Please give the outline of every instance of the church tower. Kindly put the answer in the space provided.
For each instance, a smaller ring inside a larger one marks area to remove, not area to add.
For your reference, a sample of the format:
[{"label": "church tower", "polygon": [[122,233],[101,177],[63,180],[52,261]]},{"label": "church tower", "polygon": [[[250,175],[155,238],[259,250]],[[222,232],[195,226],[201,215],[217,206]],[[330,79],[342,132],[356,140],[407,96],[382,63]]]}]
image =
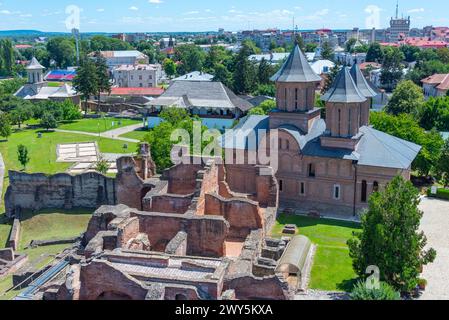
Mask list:
[{"label": "church tower", "polygon": [[38,84],[43,82],[43,72],[45,68],[41,65],[35,57],[33,57],[30,63],[26,68],[27,73],[28,77],[28,83],[31,84]]},{"label": "church tower", "polygon": [[315,99],[315,91],[318,85],[323,80],[311,68],[305,56],[298,45],[296,45],[287,60],[279,71],[270,79],[276,83],[276,98],[277,108],[270,115],[270,128],[274,129],[278,128],[282,125],[292,125],[301,130],[304,134],[308,133],[311,120],[320,116],[320,110],[314,107]]},{"label": "church tower", "polygon": [[324,147],[350,149],[354,150],[361,137],[360,128],[369,124],[369,112],[370,104],[368,100],[360,90],[352,77],[349,67],[344,67],[337,76],[332,86],[326,94],[322,96],[322,100],[326,102],[326,132],[321,139],[321,145]]}]

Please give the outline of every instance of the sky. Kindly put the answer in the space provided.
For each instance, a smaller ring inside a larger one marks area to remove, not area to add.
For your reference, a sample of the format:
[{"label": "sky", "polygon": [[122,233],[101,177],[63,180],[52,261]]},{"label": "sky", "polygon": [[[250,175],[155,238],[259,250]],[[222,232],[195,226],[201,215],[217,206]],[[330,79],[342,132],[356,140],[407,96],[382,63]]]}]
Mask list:
[{"label": "sky", "polygon": [[[76,26],[83,32],[157,32],[196,31],[215,31],[221,28],[230,31],[271,28],[292,29],[293,19],[300,30],[321,28],[340,29],[349,29],[354,27],[367,28],[384,28],[388,26],[390,17],[395,15],[396,0],[348,0],[344,1],[326,0],[313,1],[287,0],[172,0],[0,0],[0,30],[32,29],[44,31],[65,32]],[[427,25],[440,26],[449,26],[449,0],[400,0],[400,15],[411,16],[413,27],[422,27]]]}]

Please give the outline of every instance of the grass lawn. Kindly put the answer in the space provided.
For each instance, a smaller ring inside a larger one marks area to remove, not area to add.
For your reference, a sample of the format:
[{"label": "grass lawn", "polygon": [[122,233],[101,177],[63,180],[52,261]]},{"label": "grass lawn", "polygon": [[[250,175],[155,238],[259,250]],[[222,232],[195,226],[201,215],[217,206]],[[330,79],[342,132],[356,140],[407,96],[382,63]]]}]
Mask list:
[{"label": "grass lawn", "polygon": [[[123,153],[123,142],[114,140],[90,136],[56,132],[44,132],[42,138],[37,138],[37,134],[38,130],[23,130],[14,133],[7,141],[0,141],[0,151],[3,156],[7,170],[22,170],[21,166],[18,162],[17,157],[17,145],[22,144],[27,146],[31,160],[27,167],[27,172],[40,172],[49,174],[53,174],[66,171],[72,164],[68,163],[56,163],[56,148],[57,144],[65,143],[82,142],[97,141],[101,152],[108,153]],[[6,224],[2,214],[4,211],[4,203],[0,207],[0,248],[4,247],[10,230],[10,226]],[[129,152],[137,149],[137,144],[128,143],[128,148],[125,152]],[[8,184],[8,176],[6,171],[5,173],[3,193],[5,192]]]},{"label": "grass lawn", "polygon": [[272,232],[272,236],[277,237],[281,237],[283,227],[287,224],[295,224],[298,228],[298,234],[306,236],[317,246],[314,262],[311,273],[311,281],[309,287],[312,289],[335,291],[350,291],[357,277],[352,267],[352,263],[346,243],[348,239],[352,237],[353,231],[359,230],[359,225],[355,223],[324,219],[316,219],[302,216],[280,215],[276,224]]},{"label": "grass lawn", "polygon": [[[127,126],[141,123],[141,120],[122,119],[110,118],[99,118],[97,119],[84,119],[63,123],[61,123],[57,129],[76,131],[96,133],[103,132]],[[120,126],[117,122],[121,121]],[[114,126],[111,124],[114,123]]]},{"label": "grass lawn", "polygon": [[124,134],[119,137],[121,137],[143,141],[144,138],[148,133],[150,131],[146,130],[138,130],[134,131]]},{"label": "grass lawn", "polygon": [[[58,210],[59,212],[55,213],[50,210],[40,211],[39,213],[33,214],[26,212],[23,214],[22,229],[22,234],[19,248],[19,252],[28,254],[29,262],[38,269],[43,267],[52,261],[54,256],[70,246],[66,244],[40,247],[33,249],[23,249],[33,240],[45,240],[54,238],[71,237],[79,235],[86,230],[92,211],[88,208],[68,211]],[[0,300],[4,300],[9,299],[17,295],[20,291],[13,291],[3,296],[2,295],[5,291],[12,287],[12,276],[9,276],[0,281]]]}]

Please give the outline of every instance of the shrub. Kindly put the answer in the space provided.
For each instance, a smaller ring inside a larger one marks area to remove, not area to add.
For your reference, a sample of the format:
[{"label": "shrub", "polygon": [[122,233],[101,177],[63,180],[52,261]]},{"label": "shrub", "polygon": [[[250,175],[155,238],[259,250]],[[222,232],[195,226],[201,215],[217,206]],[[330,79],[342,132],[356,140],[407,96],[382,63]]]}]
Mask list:
[{"label": "shrub", "polygon": [[379,289],[368,289],[364,281],[359,281],[355,286],[350,296],[352,300],[400,300],[400,294],[391,286],[384,282],[381,282]]},{"label": "shrub", "polygon": [[427,197],[437,198],[445,200],[449,200],[449,189],[440,188],[437,190],[437,194],[433,194],[431,193],[431,189],[428,189],[427,195],[429,196]]}]

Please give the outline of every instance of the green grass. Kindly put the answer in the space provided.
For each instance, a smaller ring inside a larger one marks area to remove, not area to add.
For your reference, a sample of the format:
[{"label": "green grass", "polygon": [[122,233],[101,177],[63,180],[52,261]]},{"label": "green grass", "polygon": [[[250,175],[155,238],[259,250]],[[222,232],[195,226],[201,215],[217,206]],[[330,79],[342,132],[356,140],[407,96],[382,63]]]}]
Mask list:
[{"label": "green grass", "polygon": [[277,237],[281,237],[283,227],[287,224],[295,224],[298,228],[298,234],[306,236],[317,246],[316,254],[311,272],[311,279],[309,287],[313,289],[336,291],[350,291],[357,277],[352,267],[352,262],[346,242],[351,238],[353,232],[359,230],[359,224],[355,223],[326,219],[316,219],[302,216],[280,215],[277,222],[272,231],[272,236]]},{"label": "green grass", "polygon": [[146,130],[138,130],[134,131],[124,134],[119,137],[121,137],[143,141],[144,138],[148,133],[150,131]]},{"label": "green grass", "polygon": [[[40,269],[52,261],[55,255],[59,254],[65,249],[72,245],[66,244],[40,247],[32,249],[23,249],[33,240],[47,240],[57,238],[62,238],[78,236],[87,229],[88,222],[91,217],[92,210],[88,209],[77,209],[68,211],[60,210],[56,213],[51,210],[44,210],[34,214],[25,211],[22,216],[22,233],[18,252],[27,254],[29,263],[35,266],[36,269]],[[21,290],[12,291],[2,297],[2,295],[5,291],[12,287],[12,276],[9,276],[0,281],[0,300],[7,300],[17,295]]]},{"label": "green grass", "polygon": [[[27,145],[31,160],[27,167],[27,172],[35,173],[40,172],[49,174],[53,174],[66,171],[73,164],[69,163],[56,163],[56,148],[57,144],[65,143],[84,142],[97,141],[100,151],[104,153],[123,153],[123,142],[115,140],[103,138],[68,133],[54,132],[44,132],[41,138],[37,138],[37,134],[38,130],[23,130],[15,132],[7,141],[0,141],[0,151],[3,156],[7,170],[21,170],[22,168],[17,159],[17,145],[22,144]],[[7,222],[2,214],[4,211],[4,202],[0,207],[0,248],[4,247],[6,240],[9,235],[10,225],[4,224]],[[129,152],[137,149],[137,144],[132,143],[128,143],[128,149],[124,152]],[[8,175],[6,171],[5,174],[3,193],[5,193],[8,185]]]},{"label": "green grass", "polygon": [[[83,119],[70,122],[62,123],[59,125],[58,129],[76,131],[95,133],[103,132],[123,127],[127,126],[141,123],[141,120],[122,119],[110,118],[99,118],[97,119]],[[118,125],[118,121],[122,121],[120,125]],[[111,125],[114,121],[114,126]]]}]

